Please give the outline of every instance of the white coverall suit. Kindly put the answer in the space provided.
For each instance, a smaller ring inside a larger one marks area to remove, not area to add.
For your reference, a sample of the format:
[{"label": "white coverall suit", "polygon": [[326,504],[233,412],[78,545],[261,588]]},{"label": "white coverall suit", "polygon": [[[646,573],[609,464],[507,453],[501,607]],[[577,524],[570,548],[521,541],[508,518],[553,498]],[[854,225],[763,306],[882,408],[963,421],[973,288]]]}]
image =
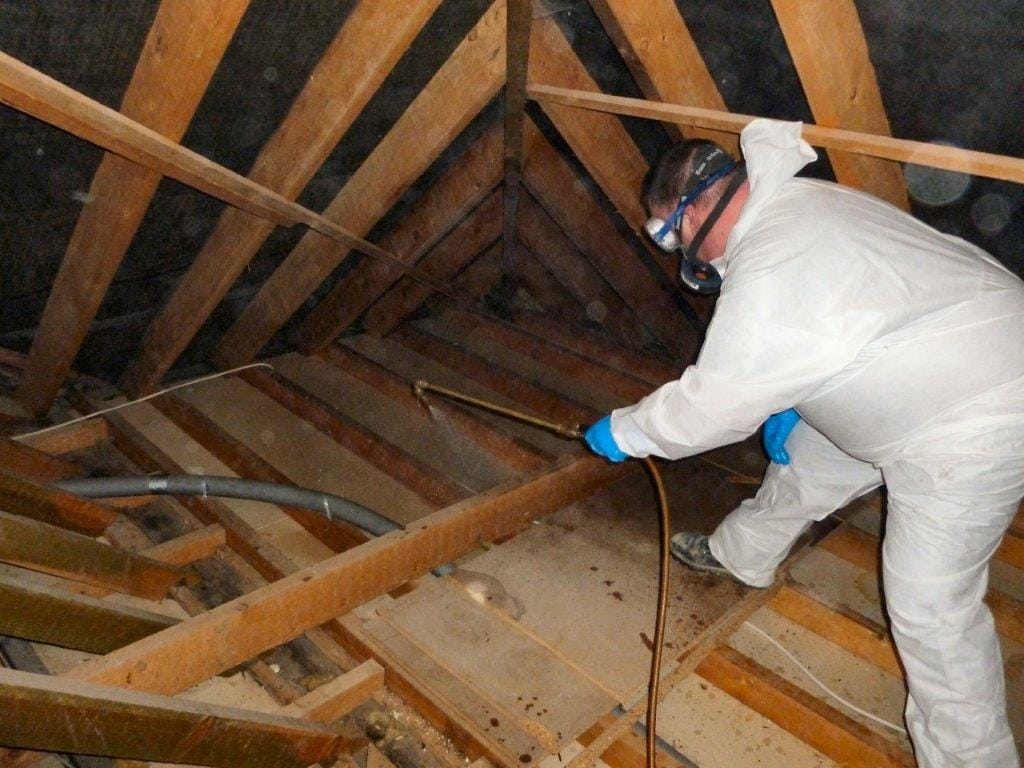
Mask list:
[{"label": "white coverall suit", "polygon": [[629,455],[681,458],[745,439],[771,414],[794,406],[803,418],[785,443],[792,463],[770,465],[758,494],[731,513],[710,538],[711,553],[735,575],[752,586],[767,586],[794,541],[810,524],[884,482],[889,500],[882,559],[885,600],[909,689],[906,717],[919,764],[927,768],[1018,766],[1018,758],[1006,716],[1002,659],[991,615],[984,603],[990,560],[1024,493],[1024,284],[982,251],[964,240],[940,233],[886,203],[835,184],[792,177],[816,155],[800,137],[800,124],[757,120],[741,136],[751,189],[716,267],[725,274],[721,295],[697,363],[638,403],[611,413],[611,433]]}]

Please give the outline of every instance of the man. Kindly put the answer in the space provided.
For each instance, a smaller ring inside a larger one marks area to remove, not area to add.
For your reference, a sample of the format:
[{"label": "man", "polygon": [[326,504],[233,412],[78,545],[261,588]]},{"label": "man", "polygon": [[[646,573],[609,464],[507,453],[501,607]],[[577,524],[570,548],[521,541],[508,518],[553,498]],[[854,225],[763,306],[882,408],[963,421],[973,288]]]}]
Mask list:
[{"label": "man", "polygon": [[748,438],[768,416],[796,408],[787,422],[774,421],[792,460],[770,464],[759,492],[732,512],[710,537],[684,533],[672,538],[674,556],[693,567],[727,573],[750,586],[766,587],[795,540],[811,524],[884,482],[889,493],[882,561],[886,605],[909,687],[906,720],[921,767],[1019,765],[1006,714],[1002,661],[991,615],[984,603],[989,563],[1024,494],[1024,284],[976,246],[938,232],[882,201],[831,183],[793,177],[817,155],[800,137],[800,125],[757,119],[741,134],[745,170],[710,142],[688,142],[670,151],[654,169],[645,201],[654,218],[647,229],[662,246],[684,246],[684,280],[699,289],[712,288],[721,272],[721,294],[697,363],[635,405],[614,411],[588,430],[588,442],[596,452],[614,460],[651,455],[677,459]]}]

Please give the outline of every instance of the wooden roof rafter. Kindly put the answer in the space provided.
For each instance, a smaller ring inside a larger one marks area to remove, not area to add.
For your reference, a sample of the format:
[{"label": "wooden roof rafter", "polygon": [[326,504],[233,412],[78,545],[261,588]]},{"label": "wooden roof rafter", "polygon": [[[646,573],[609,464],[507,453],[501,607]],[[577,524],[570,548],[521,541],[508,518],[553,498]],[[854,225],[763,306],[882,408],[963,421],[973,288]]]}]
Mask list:
[{"label": "wooden roof rafter", "polygon": [[[343,221],[356,231],[367,232],[498,92],[505,80],[505,0],[495,0],[445,63],[325,210],[324,217],[332,221]],[[221,340],[213,359],[217,367],[228,368],[251,360],[333,270],[351,253],[315,233],[308,233],[272,275]],[[165,358],[156,365],[148,364],[145,376],[133,376],[130,383],[152,386],[174,360]]]},{"label": "wooden roof rafter", "polygon": [[[112,153],[105,154],[90,187],[91,202],[83,208],[35,334],[18,397],[33,414],[41,415],[48,411],[69,370],[119,266],[124,257],[163,176]],[[162,0],[121,105],[121,113],[175,142],[180,142],[250,1],[236,0],[213,4],[199,0]]]}]

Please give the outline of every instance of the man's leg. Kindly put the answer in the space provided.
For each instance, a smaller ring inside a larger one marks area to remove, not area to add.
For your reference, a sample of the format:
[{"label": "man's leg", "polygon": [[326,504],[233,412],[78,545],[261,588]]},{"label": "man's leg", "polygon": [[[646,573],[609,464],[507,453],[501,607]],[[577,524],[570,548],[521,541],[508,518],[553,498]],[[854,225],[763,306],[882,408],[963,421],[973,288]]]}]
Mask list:
[{"label": "man's leg", "polygon": [[1020,764],[1006,716],[1004,673],[1000,649],[990,611],[983,601],[988,586],[988,564],[1016,511],[1024,489],[1024,413],[1016,427],[994,425],[984,420],[962,425],[961,434],[932,434],[908,447],[882,470],[890,493],[883,549],[883,584],[893,635],[906,672],[909,691],[906,719],[921,768],[1011,768]]},{"label": "man's leg", "polygon": [[710,550],[716,559],[741,581],[757,588],[772,584],[775,571],[798,537],[815,521],[825,518],[837,509],[881,484],[881,473],[870,464],[845,454],[805,422],[799,422],[787,440],[786,448],[792,458],[789,465],[770,464],[756,496],[743,502],[718,527],[709,540]]}]

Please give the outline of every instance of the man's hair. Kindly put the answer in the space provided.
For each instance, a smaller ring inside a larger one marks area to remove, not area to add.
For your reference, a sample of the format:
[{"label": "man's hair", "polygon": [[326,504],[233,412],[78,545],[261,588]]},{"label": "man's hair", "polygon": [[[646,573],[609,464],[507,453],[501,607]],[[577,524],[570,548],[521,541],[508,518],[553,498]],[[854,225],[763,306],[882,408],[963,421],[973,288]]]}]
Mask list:
[{"label": "man's hair", "polygon": [[[728,153],[714,142],[703,139],[689,139],[674,145],[660,155],[645,179],[643,188],[642,197],[647,210],[668,206],[675,207],[684,194],[695,186],[693,178],[695,164],[717,148],[729,158]],[[726,186],[723,182],[732,174],[730,173],[706,190],[693,203],[702,207],[715,202],[721,197]]]}]

